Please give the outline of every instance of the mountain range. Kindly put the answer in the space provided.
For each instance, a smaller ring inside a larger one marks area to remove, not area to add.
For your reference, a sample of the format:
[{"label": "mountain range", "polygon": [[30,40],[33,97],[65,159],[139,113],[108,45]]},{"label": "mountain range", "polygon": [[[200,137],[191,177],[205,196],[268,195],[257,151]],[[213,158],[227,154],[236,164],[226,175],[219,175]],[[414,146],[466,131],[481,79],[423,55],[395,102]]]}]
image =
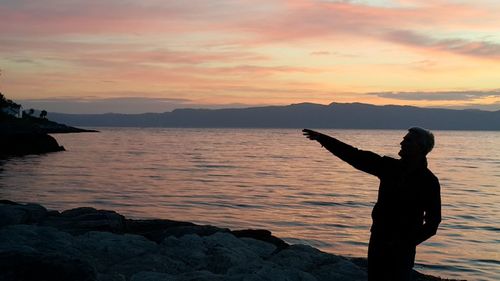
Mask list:
[{"label": "mountain range", "polygon": [[357,129],[405,129],[412,126],[420,126],[431,129],[446,130],[500,130],[500,111],[460,110],[389,105],[381,106],[359,103],[333,103],[326,105],[307,103],[302,103],[283,106],[272,106],[241,108],[215,109],[176,109],[170,112],[160,113],[126,114],[109,113],[103,114],[73,114],[51,113],[49,119],[74,126],[97,127],[166,127],[207,128],[334,128]]}]

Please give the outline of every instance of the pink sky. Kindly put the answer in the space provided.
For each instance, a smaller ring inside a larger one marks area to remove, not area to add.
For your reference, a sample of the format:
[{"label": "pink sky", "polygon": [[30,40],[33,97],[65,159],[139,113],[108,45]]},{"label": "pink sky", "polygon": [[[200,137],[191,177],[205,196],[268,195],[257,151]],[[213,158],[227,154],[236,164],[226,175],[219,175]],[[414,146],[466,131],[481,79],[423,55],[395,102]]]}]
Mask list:
[{"label": "pink sky", "polygon": [[166,111],[179,107],[216,107],[300,103],[363,102],[377,104],[400,104],[420,106],[482,108],[500,111],[500,2],[495,0],[464,1],[440,0],[419,1],[405,0],[352,1],[304,0],[217,0],[164,1],[158,0],[129,1],[119,0],[86,1],[48,0],[42,1],[4,0],[0,6],[0,70],[0,90],[9,98],[28,106],[43,107],[50,111],[61,111],[84,112],[127,112]]}]

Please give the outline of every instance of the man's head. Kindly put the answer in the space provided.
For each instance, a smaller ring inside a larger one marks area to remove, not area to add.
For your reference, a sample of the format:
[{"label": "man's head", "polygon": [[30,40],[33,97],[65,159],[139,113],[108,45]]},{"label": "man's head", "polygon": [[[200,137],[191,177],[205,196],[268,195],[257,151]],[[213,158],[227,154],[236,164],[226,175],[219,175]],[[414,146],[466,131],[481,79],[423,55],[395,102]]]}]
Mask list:
[{"label": "man's head", "polygon": [[416,158],[425,157],[432,149],[434,145],[434,135],[429,131],[425,129],[418,127],[413,127],[408,130],[408,134],[404,137],[402,142],[400,143],[401,147],[399,154],[402,158]]}]

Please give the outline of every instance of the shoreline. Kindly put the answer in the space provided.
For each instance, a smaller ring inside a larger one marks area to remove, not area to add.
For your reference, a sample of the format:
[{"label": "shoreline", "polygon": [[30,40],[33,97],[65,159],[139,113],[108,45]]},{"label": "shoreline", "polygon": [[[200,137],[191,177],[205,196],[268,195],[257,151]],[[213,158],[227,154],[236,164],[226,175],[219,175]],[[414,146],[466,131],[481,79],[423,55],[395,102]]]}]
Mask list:
[{"label": "shoreline", "polygon": [[[210,225],[198,225],[190,222],[161,219],[129,219],[114,211],[83,207],[62,211],[54,211],[37,204],[21,204],[6,200],[0,200],[0,258],[0,280],[40,280],[44,278],[52,280],[97,280],[101,281],[128,280],[249,280],[366,280],[366,258],[348,258],[329,253],[304,245],[291,245],[264,229],[231,230]],[[415,273],[416,281],[452,280]]]},{"label": "shoreline", "polygon": [[96,130],[90,130],[73,127],[47,120],[33,117],[26,117],[22,119],[19,118],[0,116],[0,158],[30,155],[31,154],[42,154],[46,153],[63,151],[66,149],[57,142],[55,138],[49,134],[97,132]]}]

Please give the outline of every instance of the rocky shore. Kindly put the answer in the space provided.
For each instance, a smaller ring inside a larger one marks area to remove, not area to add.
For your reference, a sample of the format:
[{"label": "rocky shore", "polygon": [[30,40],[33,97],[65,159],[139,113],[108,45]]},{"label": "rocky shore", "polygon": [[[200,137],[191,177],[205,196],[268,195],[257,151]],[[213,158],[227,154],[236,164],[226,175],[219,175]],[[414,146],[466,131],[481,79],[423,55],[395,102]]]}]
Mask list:
[{"label": "rocky shore", "polygon": [[55,138],[47,134],[37,133],[18,133],[14,134],[0,134],[0,157],[15,156],[19,156],[31,154],[38,154],[51,152],[64,151],[64,147],[59,145]]},{"label": "rocky shore", "polygon": [[[101,210],[85,207],[62,211],[51,211],[38,204],[22,204],[0,199],[0,280],[65,280],[84,281],[97,280],[102,281],[219,280],[302,280],[307,281],[334,280],[357,281],[366,280],[366,259],[350,259],[327,253],[305,245],[290,245],[266,230],[234,230],[171,220],[140,220],[128,219],[114,211]],[[416,273],[417,280],[445,280]]]},{"label": "rocky shore", "polygon": [[0,119],[0,157],[21,156],[31,154],[38,154],[52,152],[63,151],[64,147],[59,145],[54,137],[47,134],[66,133],[97,132],[96,131],[77,128],[58,123],[44,119],[29,117],[21,119],[3,115]]}]

